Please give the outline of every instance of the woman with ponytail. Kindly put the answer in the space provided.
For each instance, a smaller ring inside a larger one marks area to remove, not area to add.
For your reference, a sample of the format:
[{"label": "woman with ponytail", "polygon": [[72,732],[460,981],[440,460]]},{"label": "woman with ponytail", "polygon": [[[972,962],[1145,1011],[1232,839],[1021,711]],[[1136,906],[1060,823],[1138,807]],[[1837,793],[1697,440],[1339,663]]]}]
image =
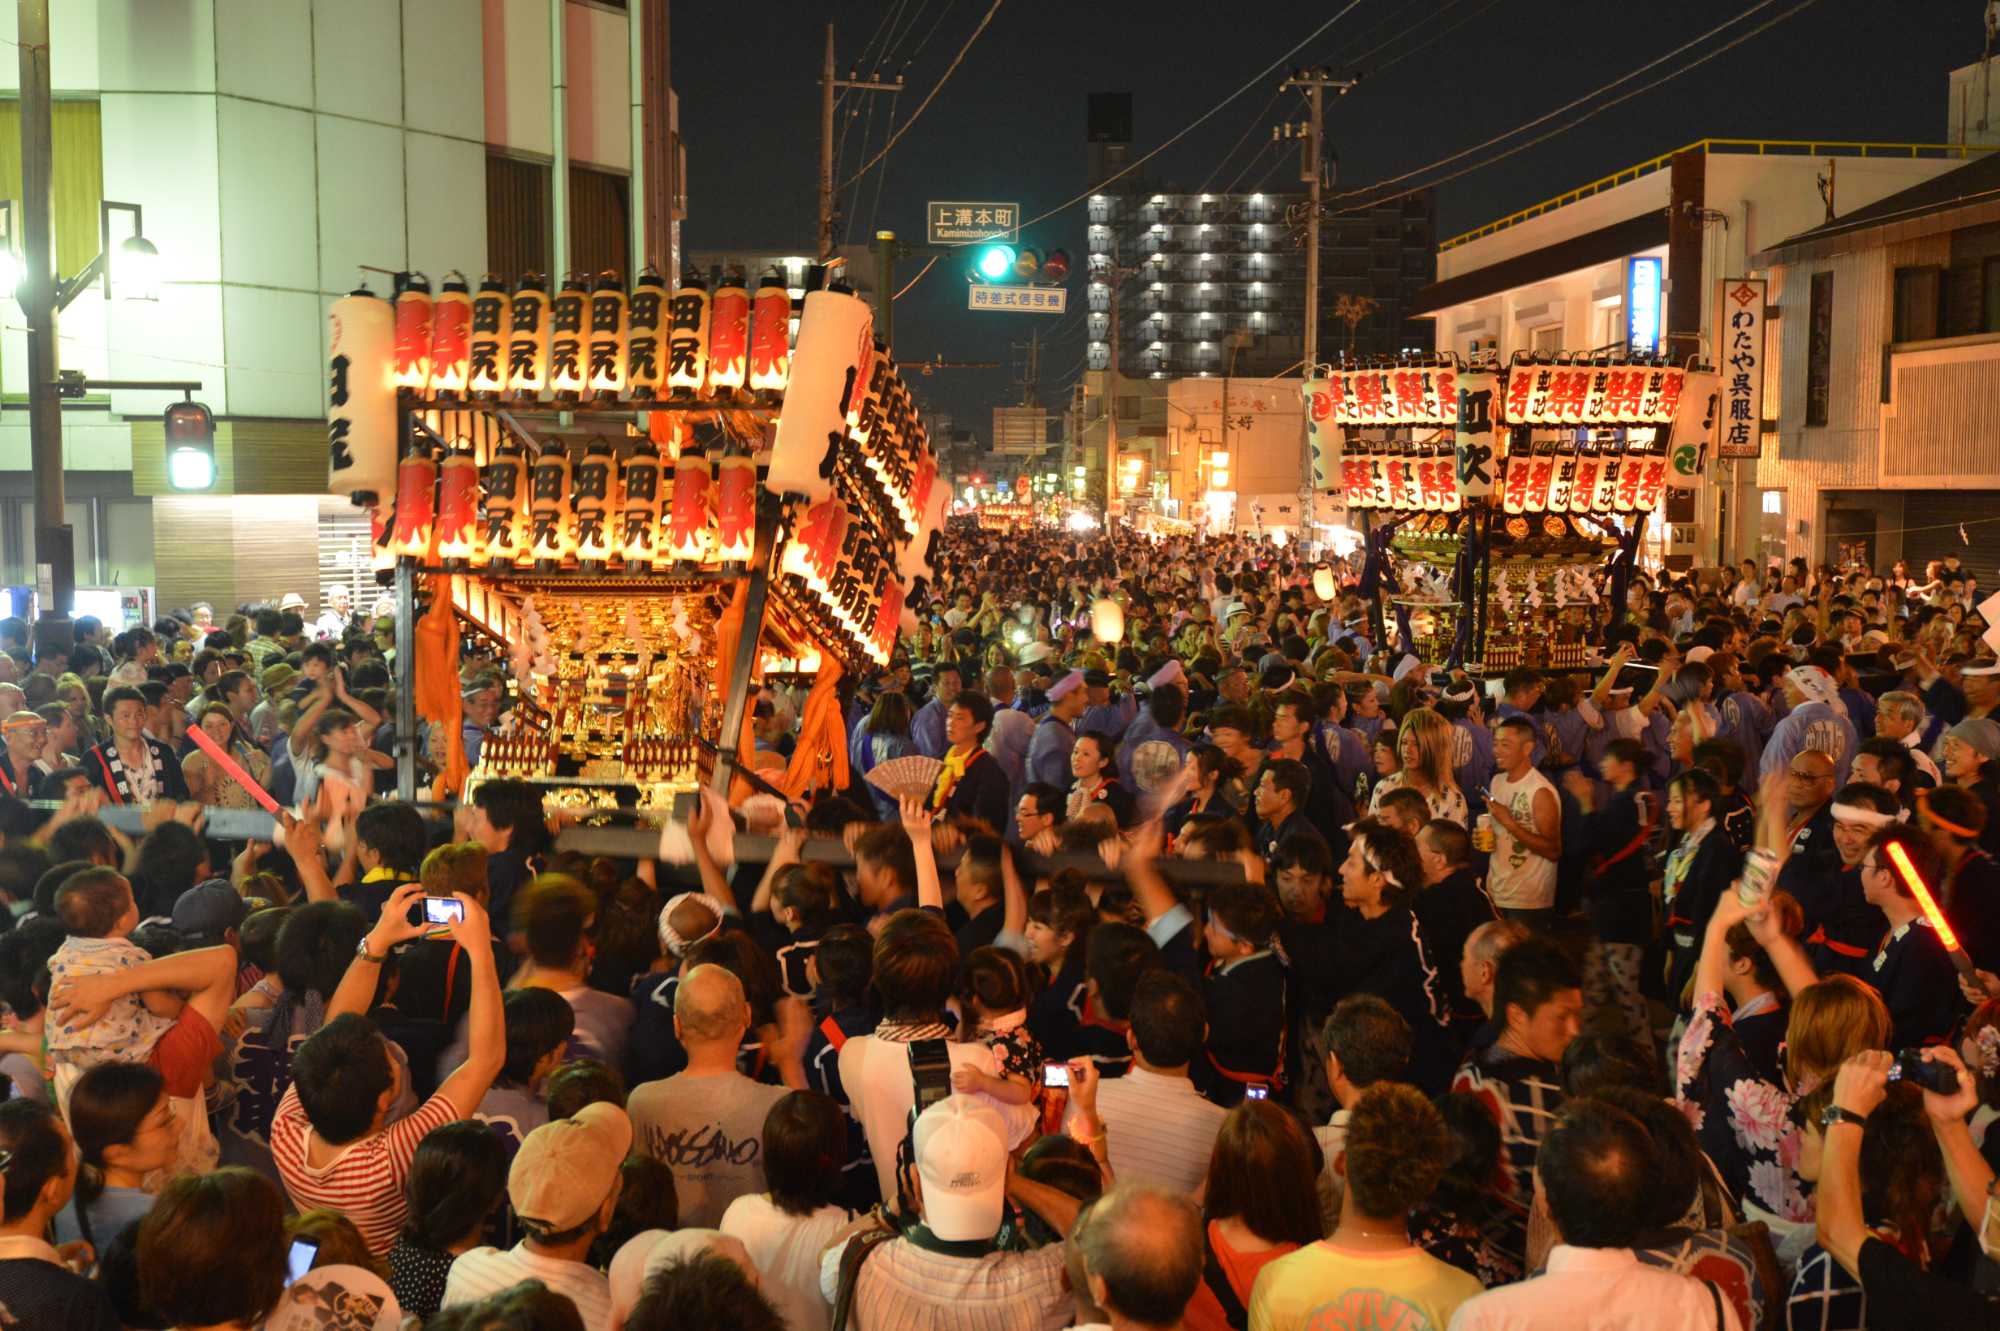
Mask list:
[{"label": "woman with ponytail", "polygon": [[147,1064],[109,1061],[86,1070],[76,1083],[69,1097],[69,1120],[81,1164],[72,1200],[55,1218],[58,1243],[84,1240],[99,1252],[129,1223],[148,1214],[156,1199],[144,1186],[147,1175],[176,1164],[180,1133],[175,1110],[159,1072]]},{"label": "woman with ponytail", "polygon": [[504,1201],[509,1160],[507,1146],[483,1121],[463,1120],[442,1125],[426,1135],[416,1148],[407,1182],[408,1214],[404,1229],[388,1255],[390,1287],[404,1313],[426,1320],[438,1311],[455,1257],[483,1243],[486,1224]]}]

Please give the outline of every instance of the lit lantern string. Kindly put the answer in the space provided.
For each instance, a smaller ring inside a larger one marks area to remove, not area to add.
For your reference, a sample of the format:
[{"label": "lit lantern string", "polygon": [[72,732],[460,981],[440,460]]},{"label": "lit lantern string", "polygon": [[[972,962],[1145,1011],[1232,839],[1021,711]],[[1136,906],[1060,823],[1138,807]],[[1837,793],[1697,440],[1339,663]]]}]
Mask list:
[{"label": "lit lantern string", "polygon": [[549,352],[548,297],[539,274],[527,274],[521,281],[510,302],[506,373],[507,390],[518,396],[538,396],[545,387]]},{"label": "lit lantern string", "polygon": [[624,393],[627,361],[626,324],[628,302],[617,274],[607,270],[599,276],[589,304],[588,379],[591,392],[603,399],[616,399]]},{"label": "lit lantern string", "polygon": [[704,558],[709,543],[712,496],[710,462],[699,450],[687,449],[677,459],[671,509],[670,552],[675,560],[697,562]]},{"label": "lit lantern string", "polygon": [[420,447],[403,458],[399,466],[398,482],[391,547],[397,556],[421,560],[429,558],[435,525],[438,465],[427,448]]},{"label": "lit lantern string", "polygon": [[660,514],[661,457],[649,442],[642,441],[623,461],[621,482],[623,522],[620,541],[621,555],[628,570],[653,567],[660,562],[659,524]]},{"label": "lit lantern string", "polygon": [[461,565],[470,558],[476,547],[479,488],[478,471],[471,449],[456,446],[446,454],[440,471],[436,547],[438,558],[453,566]]},{"label": "lit lantern string", "polygon": [[765,275],[760,281],[753,300],[748,385],[753,391],[773,394],[785,391],[789,375],[791,300],[783,279],[775,275]]},{"label": "lit lantern string", "polygon": [[727,453],[720,460],[716,485],[717,555],[725,563],[743,563],[751,558],[754,542],[756,476],[754,459],[740,453]]},{"label": "lit lantern string", "polygon": [[668,308],[667,339],[667,385],[675,396],[691,396],[700,392],[705,383],[707,374],[709,319],[709,294],[700,277],[690,274],[674,292]]},{"label": "lit lantern string", "polygon": [[464,275],[454,270],[446,275],[432,309],[432,333],[430,357],[430,392],[457,396],[467,388],[472,298]]},{"label": "lit lantern string", "polygon": [[560,401],[577,401],[585,386],[585,325],[590,297],[583,274],[571,273],[549,303],[548,384]]},{"label": "lit lantern string", "polygon": [[663,339],[668,295],[664,278],[649,264],[636,277],[628,303],[627,364],[626,376],[630,394],[639,401],[658,397],[664,376]]},{"label": "lit lantern string", "polygon": [[471,302],[471,319],[468,340],[467,388],[476,396],[491,398],[504,393],[507,387],[507,326],[510,304],[504,283],[496,275],[488,274]]},{"label": "lit lantern string", "polygon": [[482,561],[489,567],[510,567],[525,554],[524,525],[529,475],[528,458],[520,447],[509,445],[496,450],[484,471],[482,479]]},{"label": "lit lantern string", "polygon": [[615,505],[616,458],[608,442],[594,442],[586,450],[573,471],[572,494],[576,553],[580,561],[599,566],[610,557],[613,547],[608,517]]},{"label": "lit lantern string", "polygon": [[421,392],[428,387],[430,376],[432,336],[432,302],[428,278],[422,273],[411,273],[405,289],[397,295],[395,306],[395,383],[398,388],[407,388]]},{"label": "lit lantern string", "polygon": [[532,528],[530,554],[545,569],[555,568],[569,550],[565,530],[569,514],[569,494],[572,465],[566,452],[559,444],[549,444],[536,456],[530,475],[529,510]]},{"label": "lit lantern string", "polygon": [[708,384],[711,392],[732,393],[744,386],[746,380],[751,306],[749,294],[740,281],[727,279],[716,289],[711,303]]}]

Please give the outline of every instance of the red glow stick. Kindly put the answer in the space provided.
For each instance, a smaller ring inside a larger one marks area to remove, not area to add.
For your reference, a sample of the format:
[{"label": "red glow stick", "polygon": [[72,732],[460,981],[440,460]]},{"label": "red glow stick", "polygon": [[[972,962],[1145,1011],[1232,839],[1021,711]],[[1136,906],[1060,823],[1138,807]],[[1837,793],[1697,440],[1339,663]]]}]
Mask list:
[{"label": "red glow stick", "polygon": [[281,815],[281,807],[275,799],[256,782],[232,756],[196,725],[189,725],[187,736],[228,775],[238,782],[265,810],[275,816]]},{"label": "red glow stick", "polygon": [[1926,915],[1955,965],[1964,975],[1973,974],[1973,965],[1901,843],[1890,841],[1884,847],[1898,875],[1909,889]]}]

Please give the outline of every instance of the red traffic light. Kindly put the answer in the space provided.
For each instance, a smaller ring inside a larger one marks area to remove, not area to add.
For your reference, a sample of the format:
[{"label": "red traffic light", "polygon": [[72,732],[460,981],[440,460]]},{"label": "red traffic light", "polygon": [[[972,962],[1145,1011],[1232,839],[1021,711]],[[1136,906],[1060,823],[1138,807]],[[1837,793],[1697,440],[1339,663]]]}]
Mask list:
[{"label": "red traffic light", "polygon": [[1066,279],[1070,266],[1070,259],[1066,250],[1058,249],[1050,252],[1042,264],[1041,275],[1047,281],[1058,282]]}]

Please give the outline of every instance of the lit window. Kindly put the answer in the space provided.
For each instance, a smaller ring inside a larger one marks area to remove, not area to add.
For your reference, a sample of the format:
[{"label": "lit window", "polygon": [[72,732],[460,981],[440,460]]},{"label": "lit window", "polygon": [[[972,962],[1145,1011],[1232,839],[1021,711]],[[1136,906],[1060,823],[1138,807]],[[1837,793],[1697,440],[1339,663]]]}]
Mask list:
[{"label": "lit window", "polygon": [[1783,512],[1783,500],[1784,492],[1777,490],[1767,490],[1762,492],[1762,513],[1781,516]]}]

